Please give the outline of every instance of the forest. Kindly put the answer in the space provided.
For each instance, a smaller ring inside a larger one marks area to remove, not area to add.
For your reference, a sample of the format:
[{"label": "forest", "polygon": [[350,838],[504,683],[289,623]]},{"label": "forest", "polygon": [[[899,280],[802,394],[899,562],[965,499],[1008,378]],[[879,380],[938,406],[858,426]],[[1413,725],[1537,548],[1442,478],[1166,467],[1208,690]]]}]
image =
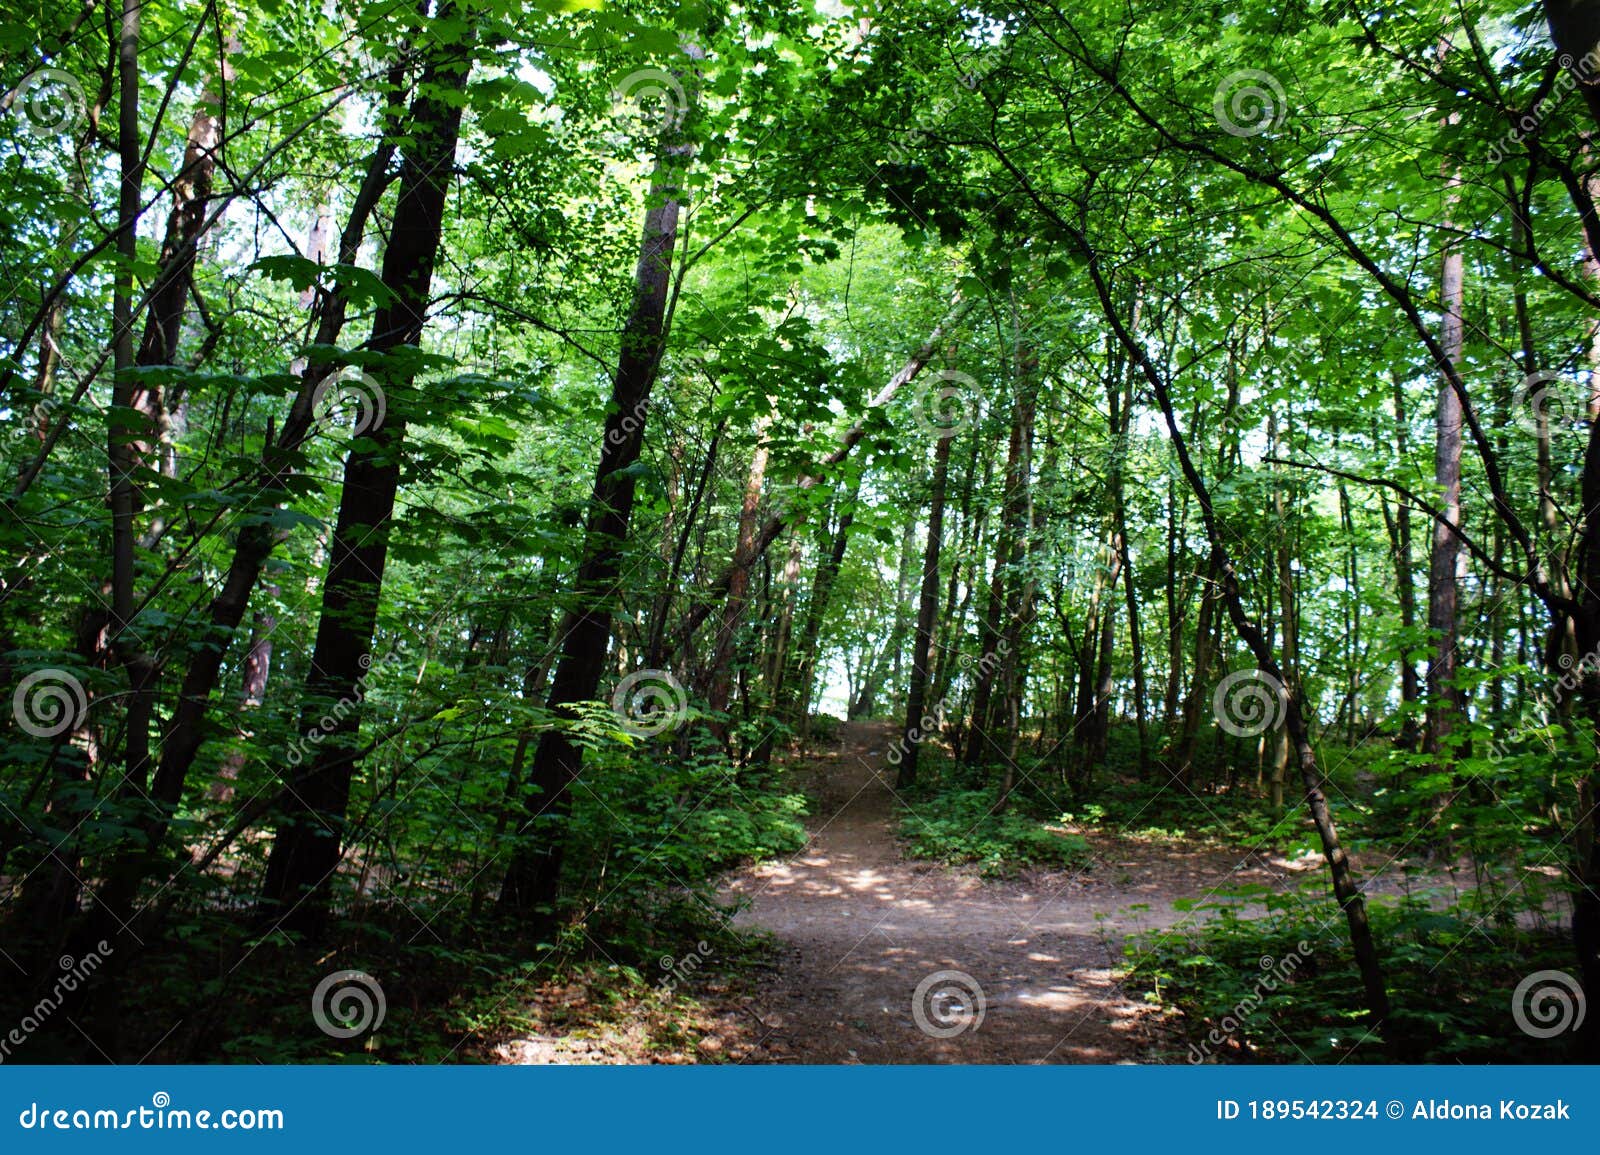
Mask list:
[{"label": "forest", "polygon": [[1583,1063],[1600,1058],[1600,455],[1600,0],[1081,0],[682,0],[2,0],[0,72],[0,1063]]}]

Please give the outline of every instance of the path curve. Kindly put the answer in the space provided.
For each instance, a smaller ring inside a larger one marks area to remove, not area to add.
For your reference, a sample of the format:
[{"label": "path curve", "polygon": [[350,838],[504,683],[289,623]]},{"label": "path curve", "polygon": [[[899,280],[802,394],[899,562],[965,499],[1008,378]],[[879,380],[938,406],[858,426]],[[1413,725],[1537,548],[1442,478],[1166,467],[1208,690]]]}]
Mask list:
[{"label": "path curve", "polygon": [[[1202,894],[1221,880],[1286,882],[1282,868],[1268,860],[1240,863],[1236,855],[1097,840],[1091,868],[1080,871],[1039,871],[1016,882],[996,882],[902,858],[893,832],[897,813],[885,756],[894,732],[883,724],[844,724],[834,745],[807,764],[816,811],[806,848],[789,860],[752,866],[729,879],[723,895],[748,901],[735,925],[764,928],[778,938],[781,955],[776,971],[758,985],[752,1007],[764,1035],[746,1061],[821,1063],[1101,1063],[1135,1061],[1153,1039],[1151,1011],[1119,990],[1112,973],[1125,933],[1175,924],[1174,898]],[[981,991],[983,1018],[958,990],[963,980],[937,983],[922,1015],[933,1034],[919,1027],[912,1000],[918,985],[940,971],[961,972]]]}]

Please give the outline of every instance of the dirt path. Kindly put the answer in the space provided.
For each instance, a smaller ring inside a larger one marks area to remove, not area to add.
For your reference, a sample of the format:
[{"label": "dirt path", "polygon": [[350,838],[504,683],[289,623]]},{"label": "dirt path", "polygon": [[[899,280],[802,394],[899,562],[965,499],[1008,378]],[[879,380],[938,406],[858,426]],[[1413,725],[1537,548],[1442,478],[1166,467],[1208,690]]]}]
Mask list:
[{"label": "dirt path", "polygon": [[[1113,977],[1129,933],[1172,927],[1204,915],[1176,911],[1175,902],[1253,884],[1286,891],[1323,872],[1320,855],[1292,861],[1271,854],[1084,832],[1091,855],[1078,871],[1040,870],[1006,883],[901,857],[894,831],[898,816],[886,754],[895,733],[885,724],[845,724],[834,744],[798,768],[815,805],[806,847],[788,860],[748,867],[727,879],[720,897],[745,903],[734,925],[775,935],[780,948],[772,969],[756,980],[721,981],[713,967],[689,986],[695,996],[688,1017],[672,1002],[623,1000],[598,1019],[582,978],[542,994],[548,1031],[499,1046],[496,1060],[516,1063],[733,1062],[760,1063],[1149,1063],[1182,1050],[1149,1007],[1126,996]],[[1389,894],[1446,881],[1381,854],[1363,889]],[[575,1029],[560,1026],[568,1006]]]},{"label": "dirt path", "polygon": [[[825,1063],[1015,1063],[1132,1061],[1152,1039],[1148,1010],[1119,991],[1111,973],[1124,933],[1177,923],[1173,901],[1230,881],[1287,885],[1294,872],[1279,862],[1106,839],[1093,840],[1093,866],[1080,872],[1038,872],[1018,882],[999,883],[901,858],[894,835],[893,769],[884,766],[891,731],[883,725],[845,725],[832,752],[815,759],[810,787],[818,803],[808,846],[792,860],[753,867],[730,880],[725,895],[749,900],[737,923],[772,931],[784,947],[777,972],[759,985],[752,1008],[765,1034],[746,1061]],[[919,1025],[913,1003],[919,984],[927,984],[919,1010],[928,1030]]]}]

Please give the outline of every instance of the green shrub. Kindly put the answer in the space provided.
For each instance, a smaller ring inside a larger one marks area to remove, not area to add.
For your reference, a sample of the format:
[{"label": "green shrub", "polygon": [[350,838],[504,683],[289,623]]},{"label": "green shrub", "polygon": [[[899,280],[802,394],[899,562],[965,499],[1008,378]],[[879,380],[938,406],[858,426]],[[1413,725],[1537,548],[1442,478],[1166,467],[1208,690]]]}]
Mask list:
[{"label": "green shrub", "polygon": [[[1363,990],[1348,942],[1346,921],[1322,886],[1285,895],[1250,886],[1188,907],[1202,917],[1185,928],[1137,935],[1127,943],[1125,986],[1177,1015],[1182,1054],[1192,1062],[1575,1062],[1575,1033],[1541,1041],[1522,1032],[1512,1011],[1511,992],[1523,978],[1541,970],[1574,971],[1569,937],[1552,929],[1520,929],[1514,916],[1496,924],[1484,898],[1445,906],[1442,895],[1369,900],[1367,907],[1390,994],[1392,1012],[1385,1032],[1371,1032],[1365,1019]],[[1522,900],[1525,906],[1543,901],[1533,895]]]},{"label": "green shrub", "polygon": [[985,877],[1008,876],[1027,866],[1071,867],[1083,859],[1087,851],[1085,840],[1033,815],[1013,809],[998,815],[993,813],[996,797],[992,790],[959,790],[913,796],[900,822],[900,834],[910,855],[953,864],[978,863]]}]

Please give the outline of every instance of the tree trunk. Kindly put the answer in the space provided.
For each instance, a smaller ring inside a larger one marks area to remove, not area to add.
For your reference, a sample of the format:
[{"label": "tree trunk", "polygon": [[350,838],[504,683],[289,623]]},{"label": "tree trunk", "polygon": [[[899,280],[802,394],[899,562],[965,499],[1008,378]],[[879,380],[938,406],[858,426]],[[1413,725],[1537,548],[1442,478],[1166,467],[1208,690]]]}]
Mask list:
[{"label": "tree trunk", "polygon": [[[1435,452],[1435,485],[1440,494],[1438,502],[1444,518],[1434,522],[1429,568],[1428,625],[1432,650],[1426,677],[1427,694],[1425,751],[1436,759],[1436,768],[1450,755],[1450,739],[1458,704],[1455,676],[1459,640],[1457,619],[1458,573],[1461,557],[1460,541],[1455,529],[1461,518],[1461,456],[1463,419],[1461,400],[1447,379],[1440,386],[1436,417]],[[1458,372],[1463,350],[1464,261],[1459,242],[1447,236],[1441,259],[1440,296],[1442,315],[1438,346]],[[1460,178],[1452,175],[1447,182],[1447,196],[1454,202]]]},{"label": "tree trunk", "polygon": [[1024,535],[1027,512],[1028,456],[1031,450],[1034,408],[1037,386],[1031,371],[1018,381],[1013,398],[1001,519],[983,619],[981,657],[973,671],[974,686],[966,762],[975,767],[1005,751],[993,734],[995,726],[993,699],[1000,672],[1012,653],[1006,635],[1011,624],[1005,612],[1016,602],[1009,589],[1023,579],[1016,571],[1025,548]]},{"label": "tree trunk", "polygon": [[[1114,498],[1113,512],[1116,538],[1124,587],[1129,636],[1129,657],[1132,667],[1135,714],[1138,737],[1138,775],[1142,780],[1149,774],[1149,735],[1146,673],[1144,667],[1145,658],[1139,612],[1136,577],[1132,567],[1125,497],[1119,476]],[[1123,426],[1123,444],[1126,445],[1128,418],[1125,414]],[[1131,409],[1131,390],[1128,403]]]},{"label": "tree trunk", "polygon": [[953,435],[953,430],[938,438],[935,451],[926,540],[924,549],[917,622],[912,653],[912,665],[903,732],[904,754],[897,774],[896,789],[906,789],[916,784],[921,741],[938,726],[938,717],[927,717],[927,692],[933,658],[934,629],[939,607],[939,570],[949,457]]},{"label": "tree trunk", "polygon": [[1213,560],[1208,560],[1197,620],[1192,677],[1169,773],[1178,781],[1186,785],[1192,781],[1194,756],[1197,746],[1202,711],[1210,699],[1210,668],[1213,655],[1214,617],[1219,595],[1218,581],[1220,577]]},{"label": "tree trunk", "polygon": [[[767,432],[771,419],[770,411],[760,418],[755,429],[756,443],[753,450],[738,523],[733,567],[730,571],[727,597],[724,602],[711,660],[711,676],[707,699],[709,712],[718,715],[725,713],[730,699],[735,638],[747,605],[750,567],[755,558],[754,544],[759,525],[759,511],[769,452]],[[729,736],[726,721],[713,719],[710,727],[725,747]]]},{"label": "tree trunk", "polygon": [[797,727],[802,738],[809,734],[810,705],[816,677],[817,648],[833,585],[842,567],[861,484],[859,475],[849,493],[840,499],[837,524],[828,555],[818,567],[795,655],[794,673],[789,680],[792,697],[782,712]]},{"label": "tree trunk", "polygon": [[[328,913],[331,879],[344,853],[346,811],[359,755],[360,705],[365,695],[406,432],[405,394],[412,386],[411,373],[383,368],[376,376],[388,410],[358,434],[346,457],[341,502],[333,537],[298,744],[292,750],[307,749],[283,803],[263,883],[260,914],[278,927],[317,937]],[[410,115],[410,141],[404,152],[399,191],[380,276],[392,295],[375,313],[369,351],[380,355],[420,345],[454,164],[463,104],[460,96],[471,68],[472,32],[460,39],[437,48],[419,80]],[[325,713],[334,717],[330,727],[320,725]]]},{"label": "tree trunk", "polygon": [[[1402,500],[1396,506],[1390,533],[1395,556],[1397,598],[1404,640],[1399,663],[1402,708],[1416,705],[1421,699],[1417,669],[1411,653],[1416,625],[1416,601],[1412,547],[1411,508]],[[1409,429],[1403,384],[1398,374],[1393,378],[1394,427],[1398,460],[1404,462],[1408,455]],[[1402,750],[1416,750],[1420,735],[1415,713],[1406,712],[1399,740]]]},{"label": "tree trunk", "polygon": [[[586,525],[586,548],[575,578],[577,604],[562,625],[563,645],[546,706],[568,714],[574,705],[594,699],[602,677],[611,634],[612,611],[635,494],[634,466],[642,447],[650,395],[658,374],[669,331],[669,299],[683,193],[682,181],[693,149],[671,130],[663,138],[650,191],[630,313],[625,324]],[[552,729],[541,735],[530,770],[522,833],[530,838],[513,856],[499,895],[501,908],[521,915],[535,934],[554,925],[566,836],[563,823],[571,808],[570,788],[582,768],[583,749],[563,729]],[[701,49],[685,46],[692,60],[702,59]]]},{"label": "tree trunk", "polygon": [[[1298,679],[1298,619],[1286,497],[1283,485],[1274,486],[1273,496],[1275,521],[1277,598],[1282,634],[1280,652],[1285,677]],[[1286,721],[1273,730],[1269,796],[1270,812],[1275,820],[1282,815],[1284,808],[1284,787],[1287,776],[1291,741]],[[1272,455],[1276,456],[1282,451],[1275,414],[1268,412],[1268,434]],[[1288,440],[1287,420],[1283,437]]]},{"label": "tree trunk", "polygon": [[[245,716],[263,704],[270,674],[274,635],[278,619],[270,612],[258,609],[253,614],[250,644],[244,660],[242,688],[239,705],[241,737],[248,738],[252,735],[244,726]],[[218,780],[211,785],[208,795],[213,801],[224,803],[231,801],[234,794],[234,784],[245,763],[244,752],[238,748],[229,752],[218,771]],[[266,592],[271,597],[277,597],[277,586],[268,585]]]},{"label": "tree trunk", "polygon": [[1166,497],[1167,514],[1165,587],[1167,619],[1168,666],[1163,702],[1163,726],[1170,733],[1177,719],[1182,685],[1182,647],[1183,625],[1186,617],[1183,600],[1179,595],[1178,583],[1179,543],[1186,522],[1187,498],[1180,510],[1176,492],[1176,481],[1169,478]]},{"label": "tree trunk", "polygon": [[[682,573],[702,502],[710,488],[710,484],[718,459],[721,440],[725,425],[725,420],[719,420],[710,439],[689,506],[684,514],[676,545],[671,551],[666,581],[652,611],[652,625],[646,649],[645,664],[647,668],[661,669],[667,662],[666,643],[667,620]],[[706,523],[700,522],[703,531]]]}]

